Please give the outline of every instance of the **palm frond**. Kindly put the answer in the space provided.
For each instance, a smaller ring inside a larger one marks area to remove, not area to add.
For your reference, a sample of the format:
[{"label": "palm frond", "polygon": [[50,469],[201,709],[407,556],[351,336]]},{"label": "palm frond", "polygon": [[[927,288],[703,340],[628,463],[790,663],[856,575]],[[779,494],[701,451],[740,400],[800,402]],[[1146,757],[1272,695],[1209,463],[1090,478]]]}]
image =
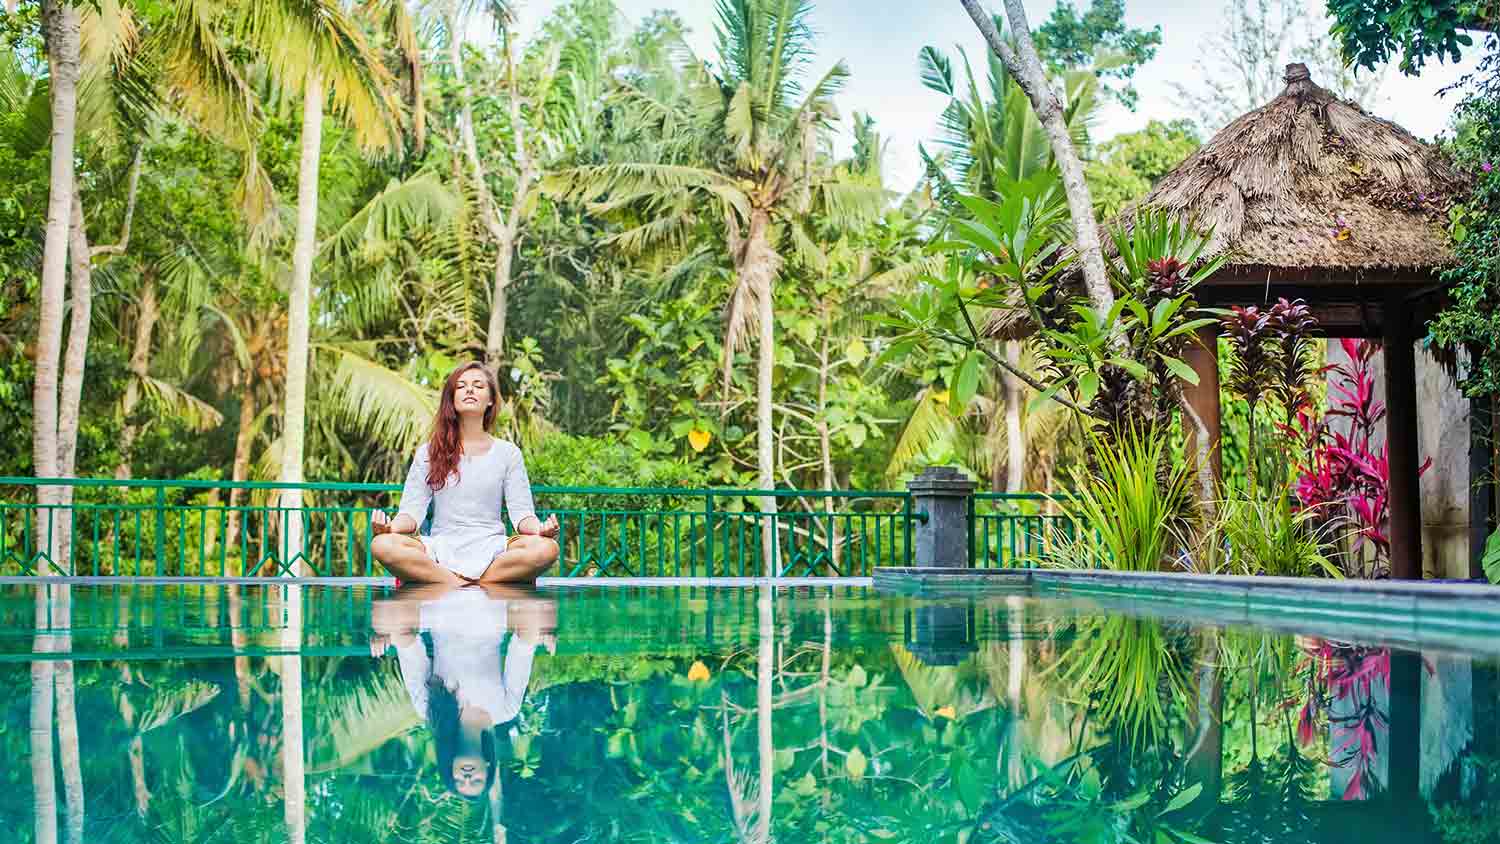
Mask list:
[{"label": "palm frond", "polygon": [[379,245],[396,242],[411,236],[415,230],[443,225],[458,211],[459,197],[435,173],[421,172],[405,180],[392,180],[324,241],[320,253],[333,262],[349,262],[360,256],[366,256]]},{"label": "palm frond", "polygon": [[21,112],[31,97],[34,81],[24,68],[15,52],[0,54],[0,107],[7,112]]},{"label": "palm frond", "polygon": [[346,768],[421,722],[399,675],[391,671],[379,671],[349,680],[331,677],[333,688],[324,692],[330,705],[316,709],[307,749],[308,773],[323,773]]},{"label": "palm frond", "polygon": [[223,310],[212,303],[205,303],[204,308],[222,324],[230,340],[230,345],[233,350],[236,362],[242,371],[248,370],[252,364],[249,350],[239,326],[236,321]]},{"label": "palm frond", "polygon": [[259,50],[279,82],[290,89],[299,90],[308,82],[325,86],[331,108],[339,113],[360,144],[368,150],[385,151],[393,147],[396,140],[396,118],[400,111],[393,94],[393,78],[373,51],[364,35],[337,0],[264,0],[243,5],[240,35]]},{"label": "palm frond", "polygon": [[918,64],[921,81],[929,89],[950,97],[956,93],[953,84],[951,62],[948,57],[935,47],[929,45],[921,48],[918,55]]},{"label": "palm frond", "polygon": [[166,85],[174,101],[195,123],[223,139],[254,138],[255,109],[258,99],[226,47],[217,24],[218,4],[210,0],[175,0],[172,13],[163,17],[167,24],[150,36],[153,51],[162,54]]},{"label": "palm frond", "polygon": [[153,687],[150,695],[140,708],[134,726],[137,733],[143,733],[156,729],[203,707],[215,699],[220,691],[220,686],[200,680],[188,680],[177,684],[162,684],[167,688]]},{"label": "palm frond", "polygon": [[808,233],[802,220],[791,220],[788,226],[791,233],[794,250],[803,263],[814,271],[820,273],[826,271],[829,263],[827,255]]},{"label": "palm frond", "polygon": [[822,208],[832,225],[839,227],[849,227],[878,218],[885,209],[892,195],[882,186],[847,181],[823,180],[814,188],[818,192]]},{"label": "palm frond", "polygon": [[941,274],[946,257],[940,254],[926,255],[883,271],[869,278],[867,285],[875,292],[883,294],[901,294],[911,291],[916,281],[923,276],[936,276]]},{"label": "palm frond", "polygon": [[686,244],[686,235],[693,221],[691,214],[682,210],[674,213],[660,215],[652,217],[642,224],[610,235],[602,241],[601,245],[618,246],[627,253],[638,254],[653,245],[667,243],[680,246]]},{"label": "palm frond", "polygon": [[346,424],[366,432],[391,449],[401,452],[410,452],[424,439],[437,409],[437,393],[374,361],[352,344],[337,345],[317,343],[314,348],[332,355],[335,361],[329,396],[333,413]]},{"label": "palm frond", "polygon": [[893,448],[886,470],[887,477],[893,479],[898,478],[914,468],[916,462],[933,444],[943,440],[951,440],[957,435],[958,423],[949,408],[947,391],[937,391],[930,386],[924,388],[918,395],[917,402]]},{"label": "palm frond", "polygon": [[613,199],[667,196],[680,191],[696,189],[711,191],[733,206],[742,218],[749,218],[750,202],[738,184],[730,177],[710,169],[683,165],[633,162],[567,168],[548,175],[543,182],[544,189],[558,197],[586,202],[597,202],[608,193]]},{"label": "palm frond", "polygon": [[210,430],[222,423],[222,416],[217,409],[205,401],[163,380],[144,374],[140,379],[144,395],[151,402],[177,415],[192,428],[201,431]]}]

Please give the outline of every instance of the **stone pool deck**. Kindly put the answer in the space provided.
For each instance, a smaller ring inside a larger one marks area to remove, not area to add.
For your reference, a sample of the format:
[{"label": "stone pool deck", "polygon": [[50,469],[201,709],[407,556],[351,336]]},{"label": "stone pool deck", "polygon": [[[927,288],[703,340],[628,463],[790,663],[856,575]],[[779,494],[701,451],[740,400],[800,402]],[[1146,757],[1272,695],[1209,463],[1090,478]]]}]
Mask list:
[{"label": "stone pool deck", "polygon": [[1455,647],[1500,655],[1500,586],[1474,583],[1347,580],[1248,576],[1035,569],[991,569],[903,567],[877,569],[872,582],[877,590],[920,598],[980,598],[993,595],[1019,595],[1071,600],[1079,610],[1113,611],[1220,626],[1257,626],[1332,638],[1374,639],[1392,645]]}]

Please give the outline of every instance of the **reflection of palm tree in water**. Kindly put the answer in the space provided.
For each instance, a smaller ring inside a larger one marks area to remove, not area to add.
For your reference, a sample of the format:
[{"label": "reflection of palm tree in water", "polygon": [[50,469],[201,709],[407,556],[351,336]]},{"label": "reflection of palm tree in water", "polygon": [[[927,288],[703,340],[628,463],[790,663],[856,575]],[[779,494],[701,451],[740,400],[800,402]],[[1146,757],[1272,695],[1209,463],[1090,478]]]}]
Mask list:
[{"label": "reflection of palm tree in water", "polygon": [[432,733],[440,778],[448,790],[474,802],[487,796],[494,811],[497,838],[504,834],[499,822],[498,743],[508,738],[520,717],[537,645],[554,648],[555,604],[523,589],[427,586],[403,590],[394,599],[377,602],[373,611],[375,632],[371,652],[382,653],[393,647],[411,703]]}]

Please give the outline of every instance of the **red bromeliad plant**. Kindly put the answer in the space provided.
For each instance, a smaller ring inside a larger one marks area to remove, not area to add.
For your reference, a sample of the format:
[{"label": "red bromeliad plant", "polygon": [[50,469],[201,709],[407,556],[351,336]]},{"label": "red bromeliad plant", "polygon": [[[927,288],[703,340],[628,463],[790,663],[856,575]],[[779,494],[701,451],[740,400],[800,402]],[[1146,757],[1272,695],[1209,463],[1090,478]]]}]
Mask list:
[{"label": "red bromeliad plant", "polygon": [[[1347,518],[1353,526],[1354,545],[1343,569],[1352,576],[1378,577],[1388,573],[1389,551],[1389,465],[1385,444],[1375,447],[1376,426],[1386,417],[1386,406],[1376,398],[1371,362],[1378,346],[1365,340],[1340,340],[1350,364],[1331,368],[1341,380],[1330,383],[1330,407],[1322,420],[1315,420],[1304,410],[1298,412],[1295,426],[1287,426],[1286,432],[1303,442],[1307,458],[1299,467],[1294,492],[1302,509],[1316,509],[1330,519]],[[1347,431],[1334,430],[1332,419],[1347,419]],[[1432,464],[1429,458],[1418,471],[1422,474]],[[1365,549],[1371,549],[1367,568]]]}]

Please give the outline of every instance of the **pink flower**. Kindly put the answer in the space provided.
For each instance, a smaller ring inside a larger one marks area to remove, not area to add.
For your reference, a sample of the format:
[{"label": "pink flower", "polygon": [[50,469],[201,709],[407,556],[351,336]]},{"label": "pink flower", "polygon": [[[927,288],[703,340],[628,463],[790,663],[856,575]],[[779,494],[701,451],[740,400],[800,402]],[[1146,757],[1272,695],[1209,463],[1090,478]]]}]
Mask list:
[{"label": "pink flower", "polygon": [[1493,166],[1491,162],[1486,161],[1481,164],[1481,171],[1487,174],[1493,170]]}]

